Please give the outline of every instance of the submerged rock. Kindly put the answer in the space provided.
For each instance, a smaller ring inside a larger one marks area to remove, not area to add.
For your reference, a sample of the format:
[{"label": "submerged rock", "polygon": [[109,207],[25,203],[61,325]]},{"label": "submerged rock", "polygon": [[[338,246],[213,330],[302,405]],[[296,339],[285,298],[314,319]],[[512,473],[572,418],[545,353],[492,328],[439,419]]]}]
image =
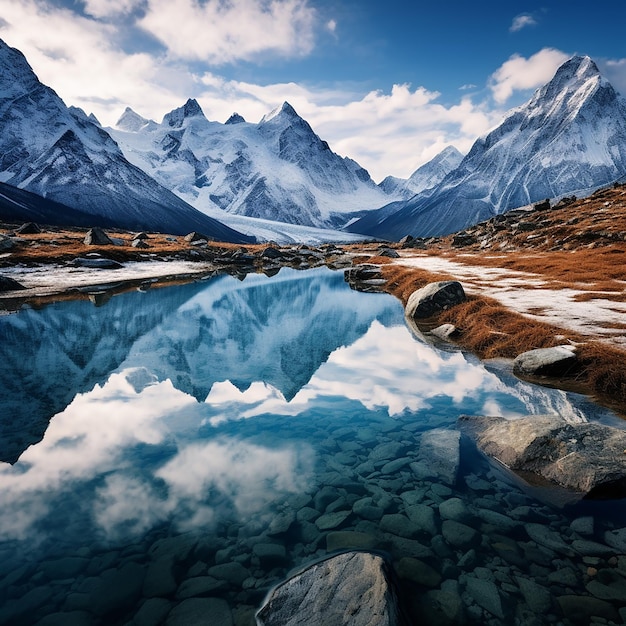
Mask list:
[{"label": "submerged rock", "polygon": [[528,472],[547,480],[553,484],[588,497],[626,497],[626,431],[595,423],[568,423],[562,417],[554,415],[549,416],[543,415],[509,420],[499,417],[462,416],[459,420],[460,426],[474,438],[479,449],[516,472]]},{"label": "submerged rock", "polygon": [[406,316],[413,319],[426,319],[465,301],[466,297],[463,287],[458,281],[442,281],[431,283],[412,293],[408,300],[405,310]]},{"label": "submerged rock", "polygon": [[347,552],[319,562],[281,584],[273,591],[257,615],[257,623],[261,626],[326,626],[330,624],[339,624],[347,626],[401,626],[405,624],[399,606],[390,567],[381,556],[365,552]]}]

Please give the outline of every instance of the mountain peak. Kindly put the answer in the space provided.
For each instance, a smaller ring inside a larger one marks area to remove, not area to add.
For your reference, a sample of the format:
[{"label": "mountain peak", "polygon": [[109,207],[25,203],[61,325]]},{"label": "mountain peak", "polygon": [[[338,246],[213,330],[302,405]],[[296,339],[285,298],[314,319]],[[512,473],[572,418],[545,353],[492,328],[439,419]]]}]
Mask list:
[{"label": "mountain peak", "polygon": [[173,110],[164,116],[163,120],[163,124],[171,127],[180,128],[186,119],[193,117],[200,117],[204,118],[204,114],[200,106],[196,100],[190,97],[183,106]]},{"label": "mountain peak", "polygon": [[244,123],[245,121],[244,117],[239,114],[235,112],[228,119],[225,123],[225,124],[230,125],[235,124]]},{"label": "mountain peak", "polygon": [[286,101],[284,101],[283,104],[273,110],[262,118],[260,123],[266,123],[276,118],[280,119],[285,118],[291,119],[300,118],[300,117],[293,107]]},{"label": "mountain peak", "polygon": [[121,130],[129,132],[137,132],[150,121],[141,116],[129,107],[126,108],[118,120],[115,127]]}]

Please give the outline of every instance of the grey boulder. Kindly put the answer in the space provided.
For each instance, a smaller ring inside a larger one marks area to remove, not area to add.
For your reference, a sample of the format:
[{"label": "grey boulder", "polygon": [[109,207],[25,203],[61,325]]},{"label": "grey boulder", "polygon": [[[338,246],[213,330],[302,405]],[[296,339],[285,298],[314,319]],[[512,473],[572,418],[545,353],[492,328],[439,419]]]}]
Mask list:
[{"label": "grey boulder", "polygon": [[493,457],[512,470],[541,477],[552,484],[587,497],[626,497],[626,431],[597,423],[570,423],[556,415],[542,415],[509,420],[501,417],[463,416],[459,417],[459,426],[475,440],[478,448],[489,457]]},{"label": "grey boulder", "polygon": [[88,231],[85,237],[84,242],[85,245],[113,245],[113,241],[111,239],[104,230],[98,227],[94,227]]},{"label": "grey boulder", "polygon": [[291,578],[274,589],[257,615],[257,623],[261,626],[326,626],[330,624],[340,624],[344,626],[388,626],[405,624],[398,605],[396,592],[391,580],[391,569],[381,556],[366,552],[346,552],[317,563]]},{"label": "grey boulder", "polygon": [[412,293],[407,302],[405,309],[406,316],[411,319],[426,319],[465,301],[466,297],[464,290],[460,282],[456,281],[442,281],[431,283],[419,289]]},{"label": "grey boulder", "polygon": [[576,370],[577,358],[573,347],[564,345],[550,348],[546,348],[531,350],[523,353],[516,357],[513,363],[513,371],[518,374],[534,376],[545,376],[556,377],[565,376],[571,374]]}]

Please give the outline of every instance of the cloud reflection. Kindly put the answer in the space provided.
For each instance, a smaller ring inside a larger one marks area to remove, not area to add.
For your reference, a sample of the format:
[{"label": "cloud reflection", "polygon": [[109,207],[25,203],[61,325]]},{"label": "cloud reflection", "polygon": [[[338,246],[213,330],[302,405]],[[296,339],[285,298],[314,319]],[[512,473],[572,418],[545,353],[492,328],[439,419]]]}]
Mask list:
[{"label": "cloud reflection", "polygon": [[228,419],[247,418],[263,414],[297,415],[309,408],[320,398],[341,396],[359,402],[369,410],[384,409],[393,417],[408,411],[417,411],[428,408],[432,399],[439,396],[447,396],[456,404],[482,393],[501,390],[505,387],[494,374],[489,373],[481,364],[468,362],[461,352],[442,352],[412,339],[404,326],[386,327],[375,320],[364,335],[350,346],[342,347],[334,351],[306,385],[288,402],[274,387],[256,382],[243,393],[228,381],[214,385],[206,401],[218,413],[210,418],[211,424],[216,425]]},{"label": "cloud reflection", "polygon": [[155,383],[150,373],[133,369],[112,375],[105,384],[77,397],[64,411],[53,418],[42,442],[28,449],[14,466],[0,464],[0,538],[29,539],[34,526],[49,515],[66,514],[55,510],[61,501],[65,508],[90,509],[97,528],[109,538],[141,534],[159,522],[171,520],[184,530],[212,523],[225,509],[243,515],[265,508],[277,495],[304,491],[309,484],[314,462],[314,452],[308,444],[270,449],[259,445],[222,436],[214,440],[198,442],[197,437],[203,421],[202,408],[194,398],[174,388],[170,381]]}]

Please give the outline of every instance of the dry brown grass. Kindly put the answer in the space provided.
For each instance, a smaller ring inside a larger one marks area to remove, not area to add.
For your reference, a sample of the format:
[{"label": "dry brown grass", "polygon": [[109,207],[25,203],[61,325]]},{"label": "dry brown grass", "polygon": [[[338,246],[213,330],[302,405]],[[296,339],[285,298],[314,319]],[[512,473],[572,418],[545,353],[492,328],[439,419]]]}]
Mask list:
[{"label": "dry brown grass", "polygon": [[596,291],[624,291],[626,285],[622,281],[626,281],[626,248],[611,246],[606,248],[592,249],[581,249],[570,252],[535,252],[529,253],[513,252],[506,255],[472,255],[450,251],[445,254],[446,258],[469,265],[498,268],[530,273],[540,276],[547,281],[546,286],[552,288],[559,287],[585,286]]},{"label": "dry brown grass", "polygon": [[615,302],[626,302],[626,292],[622,293],[611,293],[591,291],[589,292],[582,293],[575,295],[572,299],[576,302],[588,302],[594,300],[605,300]]},{"label": "dry brown grass", "polygon": [[[467,301],[439,314],[434,320],[428,320],[428,325],[448,323],[454,324],[460,332],[456,342],[462,347],[471,351],[481,358],[513,358],[527,350],[551,347],[569,342],[577,344],[582,367],[575,381],[577,390],[595,396],[597,400],[626,416],[626,351],[610,347],[603,343],[589,340],[577,333],[534,320],[505,307],[495,300],[480,296],[470,296]],[[396,266],[384,266],[382,272],[387,281],[387,290],[401,300],[405,305],[412,292],[430,282],[452,279],[451,275],[430,273],[424,270]],[[571,381],[563,381],[564,386],[571,387]]]},{"label": "dry brown grass", "polygon": [[[12,249],[10,256],[5,259],[5,264],[28,263],[57,263],[70,260],[91,253],[98,253],[106,257],[119,261],[144,259],[150,255],[170,257],[193,250],[195,248],[181,236],[175,237],[159,233],[150,233],[145,241],[149,248],[132,248],[133,233],[125,232],[105,231],[113,238],[122,240],[124,245],[107,245],[101,246],[85,245],[83,241],[86,233],[86,229],[66,229],[56,228],[39,234],[19,235],[23,243]],[[209,243],[209,247],[219,250],[227,250],[241,248],[239,244],[219,243]],[[263,246],[255,244],[245,246],[248,250],[253,251]],[[8,229],[2,229],[0,232],[6,233]]]}]

